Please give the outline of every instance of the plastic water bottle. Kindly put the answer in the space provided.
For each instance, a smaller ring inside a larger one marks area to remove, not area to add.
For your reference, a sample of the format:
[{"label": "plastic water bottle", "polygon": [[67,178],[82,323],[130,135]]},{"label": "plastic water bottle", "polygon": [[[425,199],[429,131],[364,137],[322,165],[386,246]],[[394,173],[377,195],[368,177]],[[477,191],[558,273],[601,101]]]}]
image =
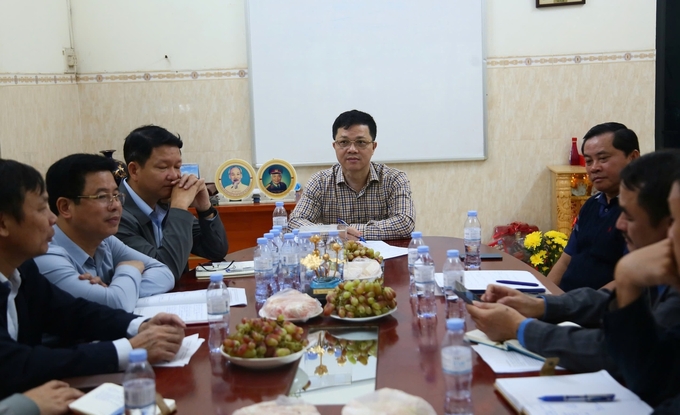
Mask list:
[{"label": "plastic water bottle", "polygon": [[256,286],[255,294],[256,302],[262,304],[270,296],[274,294],[272,286],[274,282],[274,274],[271,250],[267,238],[262,237],[257,239],[257,246],[254,252],[254,274]]},{"label": "plastic water bottle", "polygon": [[437,310],[435,295],[435,269],[434,262],[429,253],[429,247],[425,245],[420,245],[417,250],[418,256],[414,265],[415,283],[417,294],[417,308],[416,310],[418,318],[435,318]]},{"label": "plastic water bottle", "polygon": [[270,234],[271,233],[274,235],[273,242],[277,247],[279,251],[283,245],[284,240],[282,230],[277,226],[270,230]]},{"label": "plastic water bottle", "polygon": [[275,208],[273,212],[273,225],[278,225],[282,226],[282,231],[285,232],[287,228],[288,220],[288,216],[287,212],[284,207],[284,203],[281,201],[277,201],[275,204]]},{"label": "plastic water bottle", "polygon": [[443,285],[442,289],[445,295],[447,318],[462,316],[462,308],[460,303],[453,300],[455,294],[453,290],[456,286],[456,282],[457,282],[464,286],[464,267],[459,258],[459,251],[455,249],[447,250],[447,259],[442,268],[443,276]]},{"label": "plastic water bottle", "polygon": [[294,229],[290,232],[292,232],[294,236],[294,240],[296,244],[299,244],[299,229]]},{"label": "plastic water bottle", "polygon": [[480,248],[481,242],[481,225],[477,217],[477,211],[472,210],[468,212],[467,219],[464,226],[464,236],[465,258],[464,262],[466,270],[479,270],[481,266]]},{"label": "plastic water bottle", "polygon": [[[299,259],[301,260],[313,253],[314,248],[313,243],[308,239],[312,236],[312,232],[300,232],[298,236],[299,243],[298,244],[298,251]],[[300,278],[300,285],[299,290],[302,292],[306,292],[315,274],[314,270],[308,268],[300,262],[299,268]]]},{"label": "plastic water bottle", "polygon": [[417,250],[419,246],[424,245],[424,242],[422,238],[422,232],[416,231],[411,234],[412,238],[408,246],[408,267],[410,278],[410,295],[414,297],[418,294],[415,287],[414,272],[414,265],[416,260],[418,256]]},{"label": "plastic water bottle", "polygon": [[279,285],[281,290],[289,288],[293,288],[298,289],[299,285],[299,268],[298,247],[294,240],[294,236],[293,233],[286,233],[284,237],[285,239],[284,245],[281,247],[280,256],[280,266],[281,270],[280,274]]},{"label": "plastic water bottle", "polygon": [[277,243],[273,233],[270,232],[263,235],[267,239],[267,243],[269,247],[270,255],[272,261],[272,265],[273,277],[274,278],[272,286],[273,292],[272,294],[278,292],[278,277],[280,273],[280,259],[279,246]]},{"label": "plastic water bottle", "polygon": [[155,374],[151,366],[147,360],[147,350],[143,349],[133,349],[129,355],[129,364],[125,372],[123,379],[125,410],[126,415],[156,415],[156,406],[155,399],[156,395],[155,380]]},{"label": "plastic water bottle", "polygon": [[209,328],[209,332],[208,347],[211,352],[219,352],[222,343],[227,336],[229,332],[230,304],[230,297],[228,289],[224,283],[222,274],[219,272],[210,274],[210,283],[206,291],[207,309]]},{"label": "plastic water bottle", "polygon": [[459,318],[451,318],[446,321],[447,332],[442,343],[441,356],[442,368],[446,386],[446,392],[444,410],[445,415],[473,415],[473,409],[471,395],[472,371],[472,351],[469,344],[464,341],[464,320]]}]

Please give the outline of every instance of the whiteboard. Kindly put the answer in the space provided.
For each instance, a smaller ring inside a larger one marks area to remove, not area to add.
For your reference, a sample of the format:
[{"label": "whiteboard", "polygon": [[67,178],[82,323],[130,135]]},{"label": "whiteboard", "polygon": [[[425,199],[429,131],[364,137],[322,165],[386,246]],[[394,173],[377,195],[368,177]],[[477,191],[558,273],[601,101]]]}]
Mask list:
[{"label": "whiteboard", "polygon": [[372,114],[377,124],[377,147],[372,160],[384,162],[415,162],[486,159],[484,0],[248,0],[247,19],[254,162],[260,165],[273,158],[281,158],[295,165],[322,165],[337,162],[332,145],[332,123],[341,112],[354,109]]}]

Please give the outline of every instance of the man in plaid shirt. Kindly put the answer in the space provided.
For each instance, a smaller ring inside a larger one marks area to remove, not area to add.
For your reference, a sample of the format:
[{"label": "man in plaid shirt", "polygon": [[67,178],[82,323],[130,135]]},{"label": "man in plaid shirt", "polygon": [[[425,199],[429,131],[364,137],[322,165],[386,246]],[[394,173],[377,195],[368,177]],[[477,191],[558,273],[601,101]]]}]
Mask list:
[{"label": "man in plaid shirt", "polygon": [[369,114],[355,110],[341,113],[333,124],[332,131],[334,140],[333,144],[338,162],[329,169],[320,171],[311,177],[301,198],[289,219],[289,227],[294,228],[317,224],[335,224],[343,221],[349,224],[347,235],[352,239],[383,240],[409,238],[415,223],[415,211],[411,197],[410,183],[405,173],[382,164],[371,162],[371,158],[377,146],[375,139],[377,130],[376,123]]}]

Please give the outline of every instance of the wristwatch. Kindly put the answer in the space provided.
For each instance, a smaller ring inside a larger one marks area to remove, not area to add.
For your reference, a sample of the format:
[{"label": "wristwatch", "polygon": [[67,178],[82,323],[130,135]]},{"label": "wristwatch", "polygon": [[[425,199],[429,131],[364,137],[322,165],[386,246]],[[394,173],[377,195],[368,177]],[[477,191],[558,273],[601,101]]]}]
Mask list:
[{"label": "wristwatch", "polygon": [[204,219],[212,215],[213,214],[217,215],[217,210],[215,209],[216,208],[212,206],[207,210],[202,212],[198,212],[198,218],[200,219]]}]

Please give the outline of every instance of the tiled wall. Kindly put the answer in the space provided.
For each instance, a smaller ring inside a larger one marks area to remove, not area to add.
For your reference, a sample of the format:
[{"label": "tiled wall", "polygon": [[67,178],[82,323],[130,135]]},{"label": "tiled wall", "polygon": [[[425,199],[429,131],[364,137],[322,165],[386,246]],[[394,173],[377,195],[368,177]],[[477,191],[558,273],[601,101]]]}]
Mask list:
[{"label": "tiled wall", "polygon": [[[546,165],[565,163],[572,135],[580,137],[594,124],[607,121],[622,121],[639,134],[643,153],[653,151],[655,51],[543,57],[490,58],[487,67],[487,87],[488,157],[486,161],[397,164],[393,166],[406,171],[411,181],[417,212],[417,228],[427,235],[461,236],[466,209],[477,209],[484,228],[483,239],[490,239],[493,226],[519,220],[537,224],[542,230],[550,227],[550,177]],[[122,159],[122,140],[131,129],[143,124],[159,124],[181,135],[185,143],[184,161],[200,163],[203,175],[211,177],[222,162],[230,158],[251,159],[251,136],[248,82],[245,69],[192,72],[117,74],[82,74],[77,77],[0,75],[0,147],[4,158],[13,158],[32,164],[44,172],[56,158],[78,151],[92,152],[110,148],[119,150],[115,155]],[[303,185],[319,167],[301,167],[296,170]]]}]

